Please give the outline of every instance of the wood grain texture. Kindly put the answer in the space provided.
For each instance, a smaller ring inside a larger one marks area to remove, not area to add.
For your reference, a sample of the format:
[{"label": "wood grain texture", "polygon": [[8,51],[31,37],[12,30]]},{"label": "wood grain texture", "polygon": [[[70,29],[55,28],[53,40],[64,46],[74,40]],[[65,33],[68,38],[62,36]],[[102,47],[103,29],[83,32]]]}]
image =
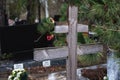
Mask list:
[{"label": "wood grain texture", "polygon": [[75,6],[69,6],[68,15],[68,27],[69,25],[68,30],[68,52],[67,67],[67,80],[76,80],[76,76],[77,64],[77,20],[78,14],[77,16],[78,12],[78,8]]},{"label": "wood grain texture", "polygon": [[[68,28],[69,28],[67,24],[59,24],[61,25],[56,25],[55,28],[54,32],[57,33],[68,33]],[[77,24],[77,32],[88,32],[88,25],[81,24]]]}]

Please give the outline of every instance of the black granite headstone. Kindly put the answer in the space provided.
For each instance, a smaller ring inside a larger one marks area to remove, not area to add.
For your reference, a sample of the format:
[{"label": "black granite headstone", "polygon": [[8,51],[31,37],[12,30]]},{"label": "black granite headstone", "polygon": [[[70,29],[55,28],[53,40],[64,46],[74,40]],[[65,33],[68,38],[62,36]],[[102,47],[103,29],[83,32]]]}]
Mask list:
[{"label": "black granite headstone", "polygon": [[32,59],[33,57],[34,41],[34,37],[36,29],[36,25],[34,24],[32,25],[24,25],[8,26],[1,26],[0,29],[0,44],[1,52],[2,54],[7,53],[12,53],[13,55],[13,59],[16,60],[23,60]]}]

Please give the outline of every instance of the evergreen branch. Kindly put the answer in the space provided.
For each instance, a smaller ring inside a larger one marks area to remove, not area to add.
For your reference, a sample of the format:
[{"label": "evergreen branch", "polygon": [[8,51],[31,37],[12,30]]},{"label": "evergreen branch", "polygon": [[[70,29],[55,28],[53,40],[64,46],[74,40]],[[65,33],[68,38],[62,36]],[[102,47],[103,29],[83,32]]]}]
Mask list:
[{"label": "evergreen branch", "polygon": [[[99,27],[104,30],[112,31],[116,32],[120,32],[120,29],[114,30],[116,29],[109,29],[104,26]],[[92,26],[94,27],[97,26],[93,24]]]},{"label": "evergreen branch", "polygon": [[119,32],[120,32],[120,30],[109,29],[104,27],[100,28],[102,29],[110,31]]}]

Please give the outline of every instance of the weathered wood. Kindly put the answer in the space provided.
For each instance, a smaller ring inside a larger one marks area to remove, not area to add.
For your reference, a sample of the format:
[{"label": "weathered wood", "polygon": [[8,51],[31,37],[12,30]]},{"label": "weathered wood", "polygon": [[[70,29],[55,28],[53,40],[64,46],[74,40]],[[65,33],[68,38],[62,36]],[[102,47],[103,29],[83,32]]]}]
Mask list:
[{"label": "weathered wood", "polygon": [[68,32],[69,30],[68,35],[68,52],[67,65],[66,64],[67,68],[67,80],[76,80],[76,76],[77,64],[77,21],[78,7],[74,6],[69,6],[68,10],[69,8],[68,13],[68,24],[69,22],[68,27],[69,25]]},{"label": "weathered wood", "polygon": [[[62,46],[64,47],[59,47],[55,48],[57,47],[51,48],[38,48],[34,49],[34,60],[39,61],[40,61],[48,59],[64,58],[66,58],[68,57],[68,47],[66,46]],[[84,44],[86,45],[81,45],[79,46],[78,44],[77,49],[77,55],[93,54],[94,54],[98,52],[104,52],[104,49],[102,44]]]},{"label": "weathered wood", "polygon": [[96,44],[98,45],[92,44],[88,45],[80,45],[78,49],[79,54],[78,52],[79,55],[89,54],[93,54],[99,52],[104,52],[104,46],[101,44]]},{"label": "weathered wood", "polygon": [[[56,25],[55,28],[54,32],[57,33],[68,33],[68,25]],[[88,32],[88,25],[81,24],[77,24],[77,32]]]}]

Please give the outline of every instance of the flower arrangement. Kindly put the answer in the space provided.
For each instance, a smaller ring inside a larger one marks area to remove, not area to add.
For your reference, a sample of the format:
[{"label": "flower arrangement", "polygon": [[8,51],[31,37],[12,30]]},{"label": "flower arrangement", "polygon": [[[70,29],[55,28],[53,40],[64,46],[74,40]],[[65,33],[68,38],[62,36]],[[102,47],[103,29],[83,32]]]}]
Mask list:
[{"label": "flower arrangement", "polygon": [[11,74],[8,78],[8,80],[27,80],[28,76],[26,70],[22,69],[16,69],[14,70],[13,70]]},{"label": "flower arrangement", "polygon": [[46,35],[46,40],[49,41],[53,40],[54,38],[54,31],[53,33],[54,28],[54,24],[55,22],[53,18],[50,17],[42,19],[41,23],[39,24],[38,24],[37,28],[38,32],[42,35],[40,36]]},{"label": "flower arrangement", "polygon": [[40,32],[42,34],[48,33],[52,33],[52,32],[54,28],[54,24],[55,22],[53,18],[50,17],[42,19],[41,23],[37,25],[39,26],[37,28],[38,32]]}]

